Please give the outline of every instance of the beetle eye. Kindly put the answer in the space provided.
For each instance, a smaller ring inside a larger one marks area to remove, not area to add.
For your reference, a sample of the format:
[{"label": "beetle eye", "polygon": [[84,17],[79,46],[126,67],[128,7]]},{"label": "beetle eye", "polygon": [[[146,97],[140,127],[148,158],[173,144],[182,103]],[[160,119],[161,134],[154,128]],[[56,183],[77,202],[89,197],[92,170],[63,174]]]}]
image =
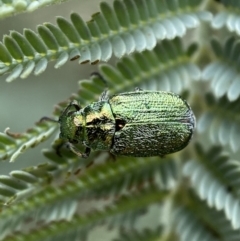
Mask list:
[{"label": "beetle eye", "polygon": [[116,119],[116,131],[119,131],[120,130],[125,126],[126,122],[124,120],[120,119]]}]

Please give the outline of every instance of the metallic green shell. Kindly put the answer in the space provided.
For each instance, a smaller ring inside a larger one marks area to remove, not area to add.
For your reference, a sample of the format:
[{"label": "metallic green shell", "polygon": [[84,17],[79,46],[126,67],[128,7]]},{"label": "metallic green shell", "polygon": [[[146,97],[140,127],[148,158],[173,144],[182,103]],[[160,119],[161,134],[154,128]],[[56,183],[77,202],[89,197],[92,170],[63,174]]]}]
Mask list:
[{"label": "metallic green shell", "polygon": [[[142,157],[149,156],[160,156],[178,151],[184,148],[191,139],[195,125],[195,117],[189,105],[177,95],[173,93],[160,91],[147,91],[137,90],[137,91],[118,94],[108,98],[104,92],[100,100],[89,105],[82,109],[75,103],[69,105],[62,114],[59,119],[61,133],[59,137],[66,140],[72,144],[71,148],[77,155],[87,157],[91,149],[96,150],[108,150],[115,155],[138,156]],[[76,144],[81,144],[86,147],[85,153],[82,153],[72,146]],[[75,112],[70,108],[75,107]]]},{"label": "metallic green shell", "polygon": [[136,91],[119,94],[111,97],[109,101],[116,124],[116,130],[113,139],[113,143],[111,147],[110,152],[116,155],[137,156],[141,157],[163,155],[176,152],[184,148],[191,139],[195,125],[195,118],[193,113],[188,104],[177,95],[173,93],[160,91]]}]

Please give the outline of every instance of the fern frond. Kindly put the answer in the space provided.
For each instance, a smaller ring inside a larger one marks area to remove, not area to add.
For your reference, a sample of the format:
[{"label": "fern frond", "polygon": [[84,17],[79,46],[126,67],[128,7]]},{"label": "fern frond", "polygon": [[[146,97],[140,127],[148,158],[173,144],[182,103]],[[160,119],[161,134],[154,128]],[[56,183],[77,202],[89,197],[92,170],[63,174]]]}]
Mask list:
[{"label": "fern frond", "polygon": [[76,13],[71,14],[71,23],[60,16],[57,20],[57,26],[47,23],[43,25],[39,25],[36,33],[28,29],[25,30],[23,35],[15,31],[11,32],[10,36],[5,36],[3,42],[0,46],[0,74],[11,72],[6,81],[11,81],[19,77],[26,78],[33,71],[37,75],[43,72],[46,68],[49,61],[56,60],[56,69],[64,64],[69,60],[79,59],[79,63],[84,63],[88,62],[95,63],[99,61],[107,61],[113,54],[117,57],[121,57],[125,54],[129,54],[135,51],[141,51],[155,47],[157,40],[166,39],[172,39],[178,36],[183,36],[188,28],[194,28],[199,24],[201,19],[210,20],[212,16],[210,12],[205,12],[199,9],[200,0],[189,3],[183,0],[178,0],[174,6],[171,3],[154,0],[142,0],[139,4],[139,0],[116,1],[113,4],[113,8],[104,2],[100,4],[101,12],[93,15],[91,21],[85,23],[80,16]]},{"label": "fern frond", "polygon": [[230,101],[235,101],[240,95],[240,82],[239,61],[240,45],[240,41],[231,36],[225,43],[223,48],[217,40],[212,40],[212,48],[217,58],[216,60],[207,65],[203,72],[203,79],[207,81],[207,79],[211,81],[210,85],[213,92],[216,97],[222,97],[225,93]]},{"label": "fern frond", "polygon": [[32,1],[24,0],[12,0],[4,1],[4,0],[0,2],[0,19],[9,16],[14,15],[18,13],[27,12],[31,12],[35,10],[44,6],[47,6],[55,3],[59,3],[68,0],[36,0]]},{"label": "fern frond", "polygon": [[136,53],[131,56],[124,57],[116,64],[116,68],[106,64],[100,66],[100,72],[107,81],[109,85],[109,89],[115,92],[133,89],[137,86],[143,89],[154,89],[172,91],[180,94],[183,90],[187,88],[192,80],[199,80],[201,75],[199,68],[191,62],[191,57],[183,47],[179,37],[172,40],[164,40],[160,43],[151,51],[146,50],[141,53]]},{"label": "fern frond", "polygon": [[240,233],[239,229],[235,230],[233,229],[231,224],[226,218],[224,212],[215,209],[208,206],[206,202],[204,202],[197,197],[192,191],[188,191],[188,198],[183,197],[181,204],[179,203],[180,199],[177,199],[174,207],[172,216],[173,222],[172,226],[176,228],[179,235],[181,241],[194,240],[212,240],[216,241],[220,240],[233,241],[238,241]]},{"label": "fern frond", "polygon": [[[177,174],[176,161],[169,159],[151,158],[147,159],[141,158],[121,158],[115,163],[108,163],[105,165],[97,166],[89,170],[73,181],[70,180],[66,182],[59,187],[44,187],[42,182],[38,179],[38,185],[42,186],[43,190],[39,193],[35,193],[40,189],[33,183],[28,185],[28,187],[24,187],[14,196],[20,196],[24,192],[25,195],[29,189],[36,191],[33,196],[27,199],[26,196],[24,201],[11,206],[3,210],[0,215],[1,220],[5,220],[0,225],[0,234],[7,236],[5,228],[7,225],[9,233],[16,231],[16,220],[23,220],[17,227],[20,231],[25,224],[24,220],[34,218],[35,222],[43,222],[46,224],[52,221],[58,221],[63,219],[63,213],[68,213],[66,219],[71,219],[71,215],[73,215],[78,200],[90,199],[93,198],[98,200],[102,198],[121,195],[123,192],[128,193],[132,190],[142,190],[147,189],[153,185],[157,186],[159,190],[171,190],[174,188],[177,181]],[[73,205],[70,213],[69,206],[69,200]],[[0,181],[1,183],[4,177],[1,177]],[[10,177],[8,182],[12,181]],[[11,187],[16,187],[12,185]]]},{"label": "fern frond", "polygon": [[191,202],[188,203],[188,209],[198,217],[208,228],[213,235],[219,240],[234,241],[238,241],[240,236],[240,230],[238,229],[233,230],[231,223],[227,220],[225,215],[223,211],[220,211],[210,207],[204,202],[191,192],[190,194]]},{"label": "fern frond", "polygon": [[100,155],[97,152],[92,154],[88,159],[81,159],[69,151],[66,153],[64,153],[64,157],[61,158],[54,152],[45,151],[44,153],[47,158],[51,160],[51,162],[41,164],[37,166],[28,167],[21,170],[12,171],[9,176],[5,175],[0,175],[0,200],[4,205],[8,205],[12,204],[39,192],[47,186],[57,181],[64,180],[71,175],[78,174],[82,170],[86,168],[92,164],[98,155],[99,160],[106,159],[104,154]]},{"label": "fern frond", "polygon": [[226,96],[224,96],[217,100],[210,94],[206,96],[206,103],[208,106],[206,111],[200,117],[198,122],[197,129],[199,133],[205,133],[207,130],[207,135],[212,143],[216,145],[216,144],[220,144],[224,146],[229,145],[233,152],[236,152],[240,147],[240,123],[239,114],[240,98],[232,102],[229,102]]},{"label": "fern frond", "polygon": [[161,238],[162,231],[163,231],[161,227],[158,227],[152,230],[148,229],[147,229],[140,231],[140,232],[136,230],[131,231],[127,232],[128,231],[122,231],[120,235],[120,238],[113,240],[116,241],[131,241],[135,240],[142,241],[154,241],[159,240],[160,236]]},{"label": "fern frond", "polygon": [[238,161],[229,160],[228,156],[226,154],[220,153],[221,148],[212,148],[206,153],[197,145],[197,160],[192,160],[186,163],[183,170],[184,175],[190,178],[192,186],[197,193],[201,199],[205,200],[210,207],[214,207],[218,210],[223,210],[228,220],[230,220],[233,228],[238,230],[240,227],[240,222],[239,218],[240,214],[240,190],[239,186],[240,178],[240,165]]},{"label": "fern frond", "polygon": [[7,128],[4,134],[0,132],[0,160],[10,159],[10,162],[12,162],[21,154],[28,149],[33,147],[46,140],[50,138],[56,130],[56,123],[50,122],[45,122],[37,122],[35,127],[29,129],[24,133],[18,134],[20,133],[11,133]]},{"label": "fern frond", "polygon": [[211,23],[213,28],[218,29],[219,29],[225,26],[227,27],[229,31],[234,32],[236,32],[239,36],[240,32],[240,20],[239,11],[240,7],[239,2],[238,0],[230,0],[232,1],[224,0],[220,0],[221,4],[223,4],[225,7],[220,11],[219,11],[213,19],[212,23]]},{"label": "fern frond", "polygon": [[204,240],[209,241],[217,241],[216,237],[208,230],[205,223],[198,219],[198,218],[195,213],[192,212],[185,207],[183,206],[179,206],[174,209],[173,216],[174,220],[173,225],[175,227],[175,231],[179,237],[179,241],[187,241],[189,240],[200,241]]},{"label": "fern frond", "polygon": [[[40,240],[42,241],[47,240],[73,240],[78,239],[85,238],[89,231],[94,227],[100,224],[106,223],[109,225],[110,223],[112,227],[116,225],[123,226],[123,220],[130,219],[132,223],[137,218],[138,218],[149,205],[163,202],[168,196],[168,192],[159,191],[153,188],[147,191],[141,192],[141,194],[130,195],[130,196],[123,198],[119,201],[113,206],[108,207],[101,211],[92,211],[91,214],[76,215],[71,222],[62,221],[58,222],[53,222],[47,225],[48,226],[38,227],[36,231],[25,234],[19,234],[13,237],[5,238],[5,241],[12,241],[21,239],[22,240],[29,240],[27,241]],[[124,223],[126,224],[126,220]]]}]

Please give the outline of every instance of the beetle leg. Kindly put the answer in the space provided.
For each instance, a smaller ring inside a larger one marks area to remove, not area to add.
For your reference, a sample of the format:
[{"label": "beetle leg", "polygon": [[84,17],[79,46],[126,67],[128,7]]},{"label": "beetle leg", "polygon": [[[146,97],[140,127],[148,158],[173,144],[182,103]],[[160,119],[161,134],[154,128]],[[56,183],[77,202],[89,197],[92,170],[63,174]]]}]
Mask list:
[{"label": "beetle leg", "polygon": [[117,160],[115,155],[113,153],[112,154],[110,150],[108,153],[113,162],[115,162]]},{"label": "beetle leg", "polygon": [[62,142],[56,146],[55,151],[56,149],[56,154],[60,157],[62,157],[61,150],[63,146],[63,145],[66,143]]},{"label": "beetle leg", "polygon": [[107,87],[107,82],[103,77],[102,75],[97,72],[93,72],[92,74],[91,72],[91,76],[95,76],[98,77],[102,82],[103,80],[103,82]]},{"label": "beetle leg", "polygon": [[85,158],[89,157],[91,150],[92,149],[88,147],[85,149],[85,153],[82,154],[82,157]]},{"label": "beetle leg", "polygon": [[[108,84],[107,86],[107,81],[104,79],[102,75],[97,72],[93,72],[91,75],[91,76],[95,76],[101,80],[105,85],[107,88]],[[108,93],[106,92],[109,92],[105,89],[101,95],[99,99],[99,101],[109,100],[108,99]]]},{"label": "beetle leg", "polygon": [[68,142],[67,145],[68,148],[74,153],[78,156],[83,158],[87,158],[89,156],[91,148],[90,150],[90,148],[86,148],[85,153],[81,153],[72,143]]},{"label": "beetle leg", "polygon": [[73,100],[65,109],[60,116],[59,121],[60,121],[62,117],[67,116],[68,113],[70,108],[73,107],[75,107],[76,111],[80,110],[81,108],[81,107],[76,100]]}]

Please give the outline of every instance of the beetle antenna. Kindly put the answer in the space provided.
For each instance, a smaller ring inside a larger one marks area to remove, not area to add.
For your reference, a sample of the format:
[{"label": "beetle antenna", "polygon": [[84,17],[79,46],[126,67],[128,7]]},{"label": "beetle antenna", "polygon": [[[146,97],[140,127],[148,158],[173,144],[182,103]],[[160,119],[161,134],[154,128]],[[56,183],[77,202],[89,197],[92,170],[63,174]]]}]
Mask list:
[{"label": "beetle antenna", "polygon": [[87,158],[89,155],[91,150],[90,148],[86,148],[85,153],[81,153],[72,143],[68,142],[66,144],[69,149],[78,156],[83,158]]},{"label": "beetle antenna", "polygon": [[69,108],[72,106],[75,107],[75,108],[78,112],[81,108],[81,107],[78,102],[79,101],[74,100],[70,103]]},{"label": "beetle antenna", "polygon": [[101,74],[97,72],[92,72],[90,76],[92,77],[96,76],[95,77],[99,79],[104,83],[107,88],[108,88],[108,83],[107,82]]},{"label": "beetle antenna", "polygon": [[66,116],[70,108],[73,107],[77,110],[75,111],[79,111],[81,108],[81,107],[76,100],[75,100],[71,101],[71,102],[65,109],[62,113],[60,117],[61,119],[61,116]]},{"label": "beetle antenna", "polygon": [[[108,86],[107,81],[104,79],[102,75],[97,72],[93,72],[92,74],[91,72],[91,76],[94,76],[100,79],[106,86],[107,88]],[[109,90],[105,89],[99,98],[99,102],[100,101],[108,100],[108,91]]]},{"label": "beetle antenna", "polygon": [[52,118],[48,117],[44,116],[46,117],[42,117],[39,121],[40,122],[48,121],[56,123],[58,123],[58,121]]}]

